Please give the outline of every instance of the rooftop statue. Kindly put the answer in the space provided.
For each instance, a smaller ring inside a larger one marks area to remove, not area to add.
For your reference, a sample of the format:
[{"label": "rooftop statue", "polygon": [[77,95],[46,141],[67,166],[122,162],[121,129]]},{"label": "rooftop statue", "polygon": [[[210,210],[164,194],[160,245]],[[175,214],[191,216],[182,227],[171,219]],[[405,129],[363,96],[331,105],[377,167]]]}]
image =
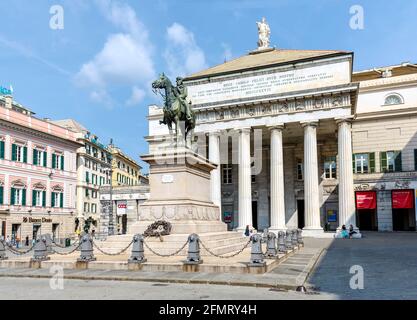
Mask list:
[{"label": "rooftop statue", "polygon": [[259,38],[258,45],[258,50],[266,49],[270,47],[270,41],[271,31],[269,26],[264,17],[263,17],[261,22],[257,22]]},{"label": "rooftop statue", "polygon": [[177,142],[184,142],[178,140],[180,131],[185,142],[187,136],[195,127],[195,115],[190,102],[186,101],[188,96],[187,89],[183,82],[183,78],[178,77],[176,80],[176,86],[173,85],[167,76],[164,73],[160,75],[159,79],[152,83],[152,87],[155,93],[160,93],[164,100],[164,108],[163,106],[164,115],[163,119],[160,123],[168,126],[168,127],[172,135],[173,124],[175,124],[175,133],[177,138]]}]

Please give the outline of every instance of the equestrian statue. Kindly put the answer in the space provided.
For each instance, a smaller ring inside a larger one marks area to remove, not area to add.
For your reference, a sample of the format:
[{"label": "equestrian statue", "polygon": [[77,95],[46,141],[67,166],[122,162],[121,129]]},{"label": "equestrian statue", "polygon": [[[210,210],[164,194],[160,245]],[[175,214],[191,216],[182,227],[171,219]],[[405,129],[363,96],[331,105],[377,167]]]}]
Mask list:
[{"label": "equestrian statue", "polygon": [[163,110],[164,114],[163,119],[160,123],[168,126],[170,132],[172,135],[173,125],[175,123],[175,133],[177,138],[177,142],[179,142],[179,134],[180,132],[185,142],[188,134],[195,128],[196,119],[195,121],[195,112],[192,109],[191,103],[187,101],[188,92],[183,82],[183,78],[178,77],[176,80],[176,85],[175,87],[165,74],[161,74],[158,80],[154,81],[152,84],[153,91],[157,94],[158,93],[164,98],[164,105]]}]

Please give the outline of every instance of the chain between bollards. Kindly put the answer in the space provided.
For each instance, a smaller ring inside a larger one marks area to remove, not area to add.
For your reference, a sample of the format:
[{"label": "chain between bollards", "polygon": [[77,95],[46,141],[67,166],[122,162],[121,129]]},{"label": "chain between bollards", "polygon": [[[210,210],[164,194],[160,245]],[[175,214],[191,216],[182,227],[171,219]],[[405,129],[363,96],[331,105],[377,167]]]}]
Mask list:
[{"label": "chain between bollards", "polygon": [[143,241],[144,244],[146,248],[152,252],[154,254],[160,257],[169,257],[178,255],[182,250],[184,250],[187,245],[189,241],[187,240],[183,246],[178,250],[170,254],[160,254],[155,251],[151,248],[149,246],[146,242],[147,241]]},{"label": "chain between bollards", "polygon": [[95,242],[93,240],[93,246],[101,253],[108,256],[117,256],[122,254],[129,249],[132,244],[133,244],[133,240],[132,240],[127,247],[126,247],[120,251],[116,253],[112,253],[106,252],[97,246]]},{"label": "chain between bollards", "polygon": [[251,240],[248,241],[243,247],[243,248],[234,253],[230,255],[222,255],[216,254],[210,250],[210,249],[205,246],[204,242],[200,239],[200,242],[204,250],[205,249],[211,255],[221,259],[225,259],[232,258],[239,255],[240,254],[248,247],[251,242]]}]

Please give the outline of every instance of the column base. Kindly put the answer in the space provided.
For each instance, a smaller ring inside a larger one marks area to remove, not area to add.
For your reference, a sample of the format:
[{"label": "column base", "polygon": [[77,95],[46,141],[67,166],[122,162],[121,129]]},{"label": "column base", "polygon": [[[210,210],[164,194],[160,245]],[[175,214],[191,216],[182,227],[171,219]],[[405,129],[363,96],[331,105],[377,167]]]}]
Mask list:
[{"label": "column base", "polygon": [[310,237],[314,238],[318,237],[318,238],[323,236],[324,232],[324,229],[320,227],[306,227],[302,229],[302,236],[305,237]]}]

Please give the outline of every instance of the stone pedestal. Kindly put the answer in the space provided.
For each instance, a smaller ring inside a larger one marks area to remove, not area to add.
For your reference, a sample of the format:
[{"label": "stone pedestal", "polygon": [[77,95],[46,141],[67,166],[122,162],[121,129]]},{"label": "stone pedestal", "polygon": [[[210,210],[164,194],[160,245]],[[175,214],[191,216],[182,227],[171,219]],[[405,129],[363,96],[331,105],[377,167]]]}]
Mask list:
[{"label": "stone pedestal", "polygon": [[172,234],[184,234],[216,232],[227,232],[227,225],[219,220],[220,208],[211,201],[210,182],[211,171],[216,169],[217,165],[212,163],[189,149],[183,147],[164,150],[159,153],[142,156],[142,159],[150,165],[150,196],[149,200],[140,205],[139,220],[129,228],[129,233],[133,234],[142,233],[154,222],[160,220],[169,221],[172,225]]}]

